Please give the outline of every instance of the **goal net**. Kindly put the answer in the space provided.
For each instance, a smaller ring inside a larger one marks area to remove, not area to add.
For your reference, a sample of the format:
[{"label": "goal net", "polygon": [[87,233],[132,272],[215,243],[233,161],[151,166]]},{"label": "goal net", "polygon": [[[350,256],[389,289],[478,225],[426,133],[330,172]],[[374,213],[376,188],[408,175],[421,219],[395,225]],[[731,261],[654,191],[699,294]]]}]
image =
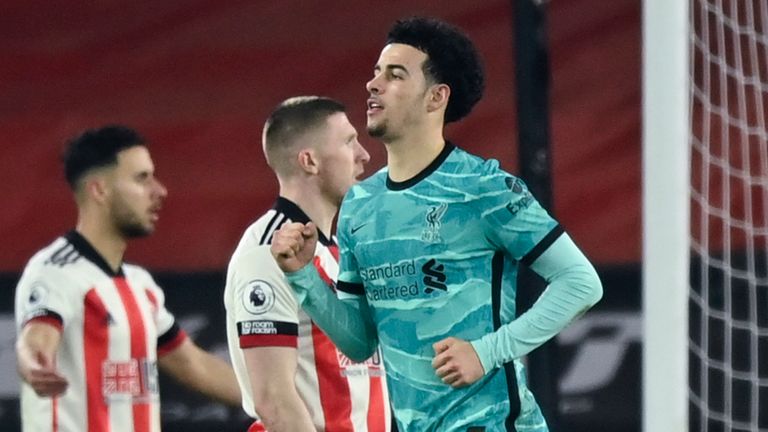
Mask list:
[{"label": "goal net", "polygon": [[713,432],[728,431],[768,432],[768,54],[768,0],[691,0],[689,11],[690,57],[690,230],[689,353],[689,422],[691,431]]}]

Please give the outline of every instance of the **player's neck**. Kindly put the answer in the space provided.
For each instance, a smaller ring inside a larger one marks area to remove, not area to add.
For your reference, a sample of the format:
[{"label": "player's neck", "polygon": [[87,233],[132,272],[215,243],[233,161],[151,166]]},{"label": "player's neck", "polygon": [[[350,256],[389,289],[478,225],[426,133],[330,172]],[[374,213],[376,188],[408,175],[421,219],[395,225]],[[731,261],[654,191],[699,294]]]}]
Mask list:
[{"label": "player's neck", "polygon": [[434,130],[430,132],[408,135],[396,140],[385,142],[387,152],[388,168],[388,174],[390,179],[396,182],[401,182],[406,181],[414,177],[426,168],[431,162],[435,160],[445,146],[445,140],[442,134],[442,130]]},{"label": "player's neck", "polygon": [[126,239],[112,228],[105,224],[100,224],[81,216],[76,227],[77,232],[81,234],[102,257],[113,271],[117,272],[122,264],[124,255],[127,245]]},{"label": "player's neck", "polygon": [[331,238],[332,232],[332,224],[338,210],[338,205],[329,201],[325,195],[315,187],[309,185],[287,184],[282,184],[280,190],[280,195],[296,204],[309,218],[327,238]]}]

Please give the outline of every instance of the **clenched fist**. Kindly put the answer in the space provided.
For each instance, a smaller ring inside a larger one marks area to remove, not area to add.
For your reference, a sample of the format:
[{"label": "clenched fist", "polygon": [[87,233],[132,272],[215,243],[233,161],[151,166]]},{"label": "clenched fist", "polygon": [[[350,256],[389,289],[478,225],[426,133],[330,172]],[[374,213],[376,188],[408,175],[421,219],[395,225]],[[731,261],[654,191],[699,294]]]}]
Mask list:
[{"label": "clenched fist", "polygon": [[280,268],[285,272],[295,272],[312,262],[315,253],[315,249],[318,238],[318,232],[315,224],[311,222],[306,224],[300,223],[290,223],[283,226],[273,234],[271,246],[270,250]]}]

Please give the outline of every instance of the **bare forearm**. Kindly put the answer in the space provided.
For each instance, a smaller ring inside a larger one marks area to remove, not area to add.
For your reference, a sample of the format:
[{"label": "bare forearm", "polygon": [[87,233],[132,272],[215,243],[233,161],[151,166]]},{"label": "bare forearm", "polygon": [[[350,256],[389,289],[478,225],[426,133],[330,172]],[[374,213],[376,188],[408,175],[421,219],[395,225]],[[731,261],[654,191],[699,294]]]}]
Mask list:
[{"label": "bare forearm", "polygon": [[232,406],[240,407],[241,403],[241,396],[235,375],[230,365],[214,355],[204,352],[201,358],[205,360],[198,367],[200,370],[194,375],[203,378],[195,383],[189,383],[190,387],[211,398]]},{"label": "bare forearm", "polygon": [[254,407],[266,429],[272,432],[314,432],[315,430],[308,411],[306,407],[295,390],[296,389],[288,388],[269,393],[260,395],[255,395],[255,399]]},{"label": "bare forearm", "polygon": [[232,368],[228,363],[214,355],[204,351],[189,341],[185,341],[177,350],[161,358],[159,364],[162,371],[168,373],[178,382],[190,389],[198,392],[210,398],[237,408],[241,405],[241,396],[238,384]]},{"label": "bare forearm", "polygon": [[269,432],[302,432],[315,430],[308,410],[298,392],[295,382],[297,363],[297,356],[296,349],[291,347],[250,347],[243,350],[253,397],[254,409]]},{"label": "bare forearm", "polygon": [[23,380],[33,388],[39,396],[55,396],[65,391],[68,385],[68,380],[57,371],[55,359],[60,341],[60,334],[58,329],[47,324],[31,323],[24,327],[20,335],[16,348],[18,371]]}]

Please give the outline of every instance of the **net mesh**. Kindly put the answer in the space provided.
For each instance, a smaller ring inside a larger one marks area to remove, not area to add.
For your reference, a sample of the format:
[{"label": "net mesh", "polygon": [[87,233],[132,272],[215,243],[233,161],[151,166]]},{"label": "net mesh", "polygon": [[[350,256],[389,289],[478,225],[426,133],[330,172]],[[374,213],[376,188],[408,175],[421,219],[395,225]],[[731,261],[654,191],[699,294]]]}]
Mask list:
[{"label": "net mesh", "polygon": [[691,136],[691,266],[689,364],[690,376],[689,394],[691,430],[705,432],[728,431],[768,431],[768,210],[768,127],[768,0],[690,0],[691,74],[690,80]]}]

